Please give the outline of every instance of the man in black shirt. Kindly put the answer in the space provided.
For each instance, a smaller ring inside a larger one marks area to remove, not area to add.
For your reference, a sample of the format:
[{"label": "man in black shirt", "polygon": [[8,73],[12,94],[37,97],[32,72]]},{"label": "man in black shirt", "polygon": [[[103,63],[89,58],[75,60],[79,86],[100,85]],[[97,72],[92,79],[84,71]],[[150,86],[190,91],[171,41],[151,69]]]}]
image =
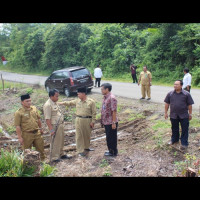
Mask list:
[{"label": "man in black shirt", "polygon": [[181,137],[181,149],[183,150],[187,148],[188,146],[188,134],[189,122],[192,118],[192,104],[194,104],[194,102],[189,92],[182,90],[182,86],[183,84],[182,80],[176,80],[174,84],[174,90],[168,93],[164,101],[165,103],[165,119],[169,118],[167,112],[170,105],[170,118],[172,126],[172,131],[171,144],[173,144],[179,142],[179,122],[181,125],[182,132]]}]

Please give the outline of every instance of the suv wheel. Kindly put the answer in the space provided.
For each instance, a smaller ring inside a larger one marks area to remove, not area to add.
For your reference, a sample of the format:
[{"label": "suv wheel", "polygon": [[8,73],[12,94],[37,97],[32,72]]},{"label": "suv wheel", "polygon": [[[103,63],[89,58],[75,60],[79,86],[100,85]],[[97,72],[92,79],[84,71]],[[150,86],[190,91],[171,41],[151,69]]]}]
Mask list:
[{"label": "suv wheel", "polygon": [[69,89],[65,88],[64,91],[65,94],[68,98],[70,96],[70,92]]}]

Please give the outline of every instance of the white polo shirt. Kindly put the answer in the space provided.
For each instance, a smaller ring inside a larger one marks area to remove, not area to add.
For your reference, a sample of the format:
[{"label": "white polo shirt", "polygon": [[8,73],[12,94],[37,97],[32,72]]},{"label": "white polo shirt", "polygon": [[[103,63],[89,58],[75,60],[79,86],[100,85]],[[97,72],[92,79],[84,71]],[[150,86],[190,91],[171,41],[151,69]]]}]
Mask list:
[{"label": "white polo shirt", "polygon": [[94,77],[97,78],[101,78],[103,76],[101,68],[95,68],[94,73]]},{"label": "white polo shirt", "polygon": [[187,85],[191,86],[191,83],[192,79],[191,74],[187,73],[184,75],[183,82],[183,87],[181,88],[185,89],[187,86]]}]

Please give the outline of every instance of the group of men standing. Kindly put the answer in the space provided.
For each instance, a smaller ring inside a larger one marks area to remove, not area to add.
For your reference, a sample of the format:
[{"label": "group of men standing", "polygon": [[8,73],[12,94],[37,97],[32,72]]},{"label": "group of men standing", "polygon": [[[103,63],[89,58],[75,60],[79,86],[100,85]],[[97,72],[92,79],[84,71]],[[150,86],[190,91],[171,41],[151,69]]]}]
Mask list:
[{"label": "group of men standing", "polygon": [[[170,117],[172,133],[171,140],[168,144],[173,145],[179,143],[179,139],[181,140],[181,144],[180,149],[183,150],[187,149],[189,143],[188,142],[189,122],[192,118],[192,104],[194,104],[194,102],[190,94],[191,84],[191,82],[192,78],[188,68],[183,69],[184,75],[183,80],[178,80],[174,82],[174,90],[169,92],[164,100],[165,104],[165,119],[169,118],[168,117],[168,110],[170,106]],[[151,98],[151,92],[150,88],[152,79],[152,77],[151,73],[147,70],[147,66],[143,66],[143,70],[140,74],[138,84],[139,86],[141,82],[141,88],[142,98],[140,99],[145,99],[147,93],[148,98],[146,99],[148,100],[152,99]],[[132,64],[130,67],[131,72],[133,80],[133,83],[137,83],[136,70],[136,66]],[[179,123],[181,126],[181,136],[180,138],[180,134]]]},{"label": "group of men standing", "polygon": [[[76,135],[75,134],[76,142],[76,147],[78,155],[84,157],[88,151],[93,151],[95,150],[90,148],[90,143],[91,133],[95,123],[96,117],[96,105],[94,100],[88,97],[86,88],[79,88],[77,91],[77,99],[69,101],[58,102],[59,96],[59,91],[55,89],[49,91],[49,98],[43,106],[44,116],[51,138],[50,152],[51,152],[50,160],[56,163],[64,159],[70,159],[71,157],[64,154],[63,148],[64,146],[64,117],[60,105],[69,106],[76,106],[76,119],[75,123]],[[179,126],[179,122],[181,125],[181,148],[185,150],[188,146],[188,136],[189,122],[192,118],[192,105],[194,102],[190,94],[191,84],[191,76],[188,69],[184,69],[185,76],[184,76],[183,80],[177,80],[174,84],[174,90],[169,92],[164,100],[165,104],[165,119],[168,119],[168,110],[170,106],[170,117],[172,132],[170,144],[172,145],[179,142],[180,135]],[[41,160],[45,159],[43,133],[42,125],[39,112],[36,107],[31,105],[31,98],[29,94],[21,95],[21,102],[22,106],[15,114],[15,121],[16,131],[20,143],[23,149],[31,148],[33,145],[40,153]],[[113,86],[109,83],[105,83],[101,85],[101,92],[104,97],[103,99],[101,111],[101,124],[105,129],[108,151],[103,155],[108,156],[117,156],[118,152],[117,145],[117,130],[118,126],[117,109],[117,100],[111,92]],[[147,91],[148,100],[151,98],[150,93],[151,80],[152,78],[151,73],[147,70],[147,66],[144,66],[139,78],[138,85],[141,85],[142,99],[144,99]]]},{"label": "group of men standing", "polygon": [[[63,148],[64,146],[64,117],[60,105],[69,106],[76,106],[76,119],[75,123],[76,135],[75,134],[76,142],[76,147],[78,155],[84,157],[88,151],[93,151],[95,150],[90,148],[90,144],[91,132],[94,127],[95,122],[96,118],[96,104],[94,100],[86,96],[87,91],[85,87],[83,88],[79,88],[77,92],[78,98],[74,100],[68,101],[58,102],[59,96],[59,91],[55,89],[49,91],[49,98],[43,106],[44,116],[51,137],[50,154],[50,161],[57,163],[63,159],[70,159],[71,157],[64,154]],[[44,146],[44,141],[42,136],[43,132],[39,113],[36,107],[31,105],[31,98],[29,94],[21,95],[21,101],[22,107],[15,112],[15,122],[16,130],[20,144],[22,145],[23,150],[29,148],[35,147],[36,151],[40,152],[40,157],[42,161],[45,159]],[[101,114],[101,125],[105,128],[108,151],[103,155],[108,156],[117,156],[118,152],[117,145],[117,128],[118,124],[117,113],[117,100],[112,93],[111,95],[112,85],[108,83],[101,84],[101,90],[104,97],[102,105]]]}]

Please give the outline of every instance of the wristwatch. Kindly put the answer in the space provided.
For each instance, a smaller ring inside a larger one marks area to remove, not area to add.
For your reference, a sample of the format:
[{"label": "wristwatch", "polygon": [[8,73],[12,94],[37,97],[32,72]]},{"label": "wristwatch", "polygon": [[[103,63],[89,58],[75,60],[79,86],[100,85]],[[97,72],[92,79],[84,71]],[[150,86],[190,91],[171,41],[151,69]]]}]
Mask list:
[{"label": "wristwatch", "polygon": [[116,124],[117,123],[113,121],[112,124]]}]

